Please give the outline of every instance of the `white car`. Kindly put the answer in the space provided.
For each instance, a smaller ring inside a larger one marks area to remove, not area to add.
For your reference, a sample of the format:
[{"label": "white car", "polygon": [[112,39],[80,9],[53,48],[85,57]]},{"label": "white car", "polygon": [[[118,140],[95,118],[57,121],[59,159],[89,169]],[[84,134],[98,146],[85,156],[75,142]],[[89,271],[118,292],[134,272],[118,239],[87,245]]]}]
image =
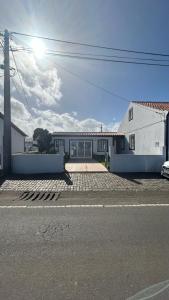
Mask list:
[{"label": "white car", "polygon": [[162,176],[169,178],[169,161],[167,161],[165,162],[164,163],[162,166],[161,173]]}]

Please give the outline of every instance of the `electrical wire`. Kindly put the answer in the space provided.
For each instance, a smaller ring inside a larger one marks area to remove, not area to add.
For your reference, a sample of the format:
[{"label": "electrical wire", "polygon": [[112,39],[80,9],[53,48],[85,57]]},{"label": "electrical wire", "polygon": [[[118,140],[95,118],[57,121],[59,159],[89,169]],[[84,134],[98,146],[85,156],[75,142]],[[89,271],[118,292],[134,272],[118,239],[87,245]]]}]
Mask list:
[{"label": "electrical wire", "polygon": [[[15,71],[13,75],[11,75],[13,84],[15,85],[15,88],[19,95],[20,94],[22,98],[22,93],[20,92],[19,91],[15,82],[14,78],[13,78],[16,74],[16,72],[17,72],[22,88],[24,92],[24,97],[25,95],[26,102],[29,108],[30,110],[30,108],[26,95],[22,82],[22,80],[19,72],[17,66],[16,60],[13,53],[12,51],[13,61],[14,59],[15,68],[11,67],[10,70],[14,70]],[[12,50],[11,46],[10,45],[10,50]],[[4,48],[2,44],[3,50]],[[0,76],[3,77],[5,76]]]},{"label": "electrical wire", "polygon": [[92,82],[89,80],[82,77],[78,74],[69,70],[61,65],[57,63],[55,63],[56,66],[61,68],[66,72],[77,78],[82,81],[83,81],[92,86],[96,88],[101,90],[106,93],[119,98],[124,101],[127,101],[129,103],[130,101],[126,98],[117,94],[116,93],[105,88],[93,82]]},{"label": "electrical wire", "polygon": [[[85,60],[95,61],[106,62],[117,63],[130,64],[139,65],[152,66],[165,67],[169,67],[169,64],[152,63],[144,62],[132,61],[120,60],[110,59],[94,57],[86,56],[75,55],[63,54],[58,54],[54,52],[45,52],[45,55],[49,55],[63,57],[76,59]],[[24,50],[29,53],[29,52],[33,53],[33,50]]]},{"label": "electrical wire", "polygon": [[[78,74],[69,70],[61,65],[57,63],[56,66],[58,66],[73,76],[74,76],[83,81],[89,84],[94,87],[99,89],[113,96],[117,97],[122,100],[128,103],[131,102],[130,100],[111,91],[110,91],[105,88],[100,86],[95,83],[83,78]],[[155,111],[155,110],[148,107],[147,107],[135,102],[135,104],[142,107],[143,109],[147,110],[151,111],[150,110],[160,115],[164,115],[164,113],[162,113]],[[16,39],[19,40],[20,43],[20,40],[18,38]]]},{"label": "electrical wire", "polygon": [[[94,87],[99,89],[109,94],[119,98],[122,100],[127,102],[127,103],[131,102],[130,100],[113,92],[108,90],[105,88],[98,85],[97,84],[90,81],[81,77],[80,75],[69,70],[57,63],[57,64],[55,63],[56,66],[61,66],[59,67],[65,70],[65,71],[81,80],[89,84]],[[150,110],[160,115],[164,115],[164,113],[157,112],[154,110],[148,107],[146,107],[138,103],[134,103],[139,106],[140,106],[144,109],[146,110]]]},{"label": "electrical wire", "polygon": [[85,56],[74,55],[66,54],[59,54],[50,52],[46,52],[47,55],[51,55],[55,56],[71,58],[78,59],[95,61],[108,62],[116,63],[131,64],[140,65],[151,66],[168,67],[169,67],[169,64],[152,63],[145,62],[131,61],[124,60],[120,59],[121,60],[109,59],[95,57]]},{"label": "electrical wire", "polygon": [[[26,103],[30,110],[31,110],[30,106],[29,105],[28,99],[26,95],[25,88],[24,90],[22,79],[19,72],[16,61],[13,51],[12,54],[14,62],[16,68],[16,72],[17,72],[20,83],[23,91],[24,97],[26,101]],[[11,45],[10,48],[12,51]]]},{"label": "electrical wire", "polygon": [[[56,63],[55,64],[56,66],[61,68],[62,69],[66,72],[82,81],[83,81],[88,84],[98,89],[99,89],[108,94],[116,97],[128,103],[128,104],[132,101],[125,97],[116,93],[105,88],[89,80],[84,78],[78,74],[69,70],[60,64]],[[141,103],[134,102],[134,104],[135,104],[146,110],[148,110],[160,115],[164,116],[164,113],[162,112],[158,112],[151,108],[140,104]]]},{"label": "electrical wire", "polygon": [[[11,70],[15,72],[11,75],[10,76],[10,77],[14,77],[16,73],[15,70],[16,72],[15,68],[11,67],[10,68],[10,72]],[[4,51],[4,47],[1,40],[0,39],[0,43],[3,51]],[[4,77],[4,75],[0,76],[0,77]]]},{"label": "electrical wire", "polygon": [[[123,96],[121,96],[113,92],[108,90],[105,88],[100,86],[95,83],[83,78],[78,74],[69,70],[61,65],[57,63],[56,65],[58,66],[73,76],[77,77],[79,79],[89,84],[94,87],[99,89],[107,93],[108,94],[109,94],[118,98],[128,103],[131,102],[131,101]],[[137,106],[141,106],[141,108],[154,112],[157,114],[162,115],[164,115],[164,113],[158,112],[153,109],[149,107],[146,107],[140,104],[135,102],[135,103]],[[19,42],[21,41],[17,38],[19,41]]]},{"label": "electrical wire", "polygon": [[[113,55],[97,54],[89,53],[75,52],[63,51],[59,51],[48,49],[45,52],[53,54],[57,54],[57,55],[61,54],[72,55],[79,55],[83,57],[84,56],[98,57],[103,58],[101,57],[115,58],[124,59],[128,59],[133,60],[133,59],[142,61],[146,61],[163,62],[168,62],[169,64],[169,59],[157,59],[149,58],[133,57],[125,56]],[[26,48],[22,47],[23,48],[12,48],[12,50],[13,52],[28,51],[28,52],[31,51],[33,52],[33,48],[29,47],[30,48]]]},{"label": "electrical wire", "polygon": [[169,54],[161,53],[149,52],[143,51],[139,51],[128,49],[117,48],[105,46],[99,45],[94,44],[84,43],[77,42],[64,40],[52,38],[41,36],[28,34],[24,33],[16,32],[9,32],[13,35],[19,35],[28,37],[35,38],[52,41],[55,42],[64,43],[74,45],[89,47],[94,48],[110,50],[122,52],[134,53],[148,55],[158,56],[162,56],[169,57]]},{"label": "electrical wire", "polygon": [[[128,103],[128,105],[131,101],[123,96],[120,95],[101,86],[82,77],[78,74],[67,69],[68,68],[63,67],[63,65],[56,63],[55,64],[56,66],[61,68],[66,72],[77,78],[82,81],[83,81],[92,86],[103,91],[104,92],[108,94],[116,97]],[[141,106],[141,107],[147,109],[145,110],[150,110],[154,112],[155,112],[154,110],[148,107],[146,107],[138,103],[135,103],[136,105]],[[155,113],[162,115],[163,115],[163,113],[157,112]]]},{"label": "electrical wire", "polygon": [[128,134],[133,133],[133,135],[135,131],[139,131],[139,130],[147,128],[162,122],[165,122],[165,119],[152,123],[150,123],[144,126],[134,129],[131,131],[123,131],[124,134]]},{"label": "electrical wire", "polygon": [[18,89],[17,85],[14,78],[12,78],[12,82],[15,87],[16,90],[19,96],[20,95],[22,98],[22,94],[20,90],[21,89]]},{"label": "electrical wire", "polygon": [[[52,39],[44,37],[30,35],[13,32],[13,34],[17,34],[44,39],[60,42],[65,43],[90,47],[95,47],[105,49],[121,51],[125,52],[136,53],[152,55],[156,55],[165,56],[169,57],[169,55],[157,53],[139,51],[124,49],[113,48],[95,45],[88,44],[84,43],[78,43],[67,41]],[[83,55],[79,53],[64,54],[53,53],[48,52],[47,54],[63,56],[74,58],[79,58],[97,60],[116,62],[123,63],[130,63],[137,64],[165,66],[169,66],[169,65],[155,64],[137,62],[121,61],[114,60],[110,60],[93,57],[93,58],[88,56],[82,57],[77,55]],[[104,88],[99,86],[96,84],[89,81],[90,80],[83,79],[83,81],[84,81],[91,85],[104,91],[105,92],[122,99],[125,101],[130,102],[127,99],[112,92],[111,92]],[[26,101],[27,99],[25,92],[20,74],[18,70],[16,62],[13,51],[11,49],[14,61],[18,75],[24,93]],[[136,128],[134,131],[137,131],[144,128],[147,128],[154,125],[165,121],[163,120],[157,122],[151,123],[139,128]],[[75,73],[67,70],[63,66],[59,66],[74,76],[78,76]],[[127,134],[125,133],[130,133],[133,131],[128,131],[123,133]],[[17,90],[16,84],[15,86],[16,90]],[[82,80],[79,76],[78,77],[78,78]],[[27,105],[28,105],[28,101],[27,100]],[[111,57],[115,57],[117,56],[113,56]],[[14,79],[13,82],[15,82]],[[125,58],[127,57],[122,57]],[[137,59],[139,58],[134,58]],[[134,103],[137,104],[139,103]]]}]

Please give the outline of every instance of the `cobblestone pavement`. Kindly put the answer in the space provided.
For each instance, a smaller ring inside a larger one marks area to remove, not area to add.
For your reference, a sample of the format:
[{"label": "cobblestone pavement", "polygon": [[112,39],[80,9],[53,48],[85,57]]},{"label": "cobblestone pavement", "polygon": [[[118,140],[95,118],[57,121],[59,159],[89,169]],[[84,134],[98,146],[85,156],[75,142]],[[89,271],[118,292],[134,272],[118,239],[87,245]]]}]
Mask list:
[{"label": "cobblestone pavement", "polygon": [[1,180],[0,191],[8,190],[17,191],[54,191],[58,192],[65,191],[107,191],[130,190],[168,190],[169,192],[169,181],[166,179],[160,177],[160,175],[154,174],[126,174],[120,175],[109,173],[67,173],[60,175],[47,176],[21,177],[12,177],[5,180]]}]

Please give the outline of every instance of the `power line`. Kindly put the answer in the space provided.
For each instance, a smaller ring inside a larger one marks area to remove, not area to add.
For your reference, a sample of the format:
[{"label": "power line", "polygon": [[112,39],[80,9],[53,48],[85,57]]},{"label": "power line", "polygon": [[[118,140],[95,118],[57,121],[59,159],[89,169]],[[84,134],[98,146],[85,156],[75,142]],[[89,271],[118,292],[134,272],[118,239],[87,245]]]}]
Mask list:
[{"label": "power line", "polygon": [[[108,94],[116,97],[119,98],[124,101],[128,103],[130,102],[130,100],[126,98],[125,97],[118,94],[103,87],[93,82],[92,82],[89,80],[82,77],[78,74],[69,70],[60,64],[56,63],[55,64],[55,65],[61,68],[66,72],[77,78],[82,81],[83,81],[92,86],[103,91],[104,92]],[[145,107],[144,107],[145,109],[152,110],[153,112],[155,111],[149,108]],[[135,103],[138,105],[141,105],[137,103]],[[142,105],[141,107],[143,107]],[[160,112],[159,114],[161,114]]]},{"label": "power line", "polygon": [[18,95],[22,96],[21,92],[18,88],[14,79],[13,77],[12,80],[12,81],[18,94]]},{"label": "power line", "polygon": [[[107,93],[108,94],[112,95],[119,98],[124,101],[128,103],[131,102],[130,100],[113,92],[108,90],[105,88],[100,86],[95,83],[92,82],[87,79],[82,78],[80,75],[67,69],[61,65],[57,64],[55,64],[61,67],[59,68],[61,68],[70,74],[87,83],[94,87],[99,89]],[[163,115],[163,113],[157,112],[152,109],[148,107],[146,107],[138,103],[134,103],[137,105],[142,107],[143,109],[155,112],[160,115]],[[28,51],[31,52],[33,51]]]},{"label": "power line", "polygon": [[28,34],[24,33],[16,32],[11,32],[12,35],[18,35],[35,38],[52,41],[55,42],[64,43],[74,45],[89,47],[94,48],[110,50],[123,52],[134,53],[148,55],[158,56],[162,56],[169,57],[169,54],[161,53],[149,52],[143,51],[139,51],[128,49],[117,48],[105,46],[93,44],[77,42],[64,40],[52,38],[41,36]]},{"label": "power line", "polygon": [[[22,88],[24,92],[24,97],[25,95],[26,102],[30,110],[30,108],[29,103],[28,103],[24,88],[23,87],[22,80],[20,76],[20,74],[18,70],[17,65],[13,52],[12,53],[13,59],[14,61],[16,70],[18,74],[19,79],[21,83]],[[15,73],[11,76],[9,77],[12,77],[12,82],[14,83],[16,91],[22,96],[20,92],[19,92],[14,79],[13,77],[15,76],[16,72],[13,72]],[[0,43],[4,51],[4,47],[1,40],[0,39]],[[12,49],[10,45],[10,50]],[[14,68],[10,68],[14,70],[15,70]],[[5,77],[3,76],[5,75],[1,76],[0,77]]]},{"label": "power line", "polygon": [[[150,58],[130,57],[121,56],[115,55],[93,54],[89,53],[71,52],[57,51],[53,50],[49,50],[44,52],[46,53],[44,54],[49,55],[58,56],[70,58],[81,59],[108,62],[121,63],[128,64],[145,65],[150,66],[169,67],[169,64],[151,63],[145,61],[162,62],[169,62],[169,60],[161,60]],[[29,53],[30,52],[34,52],[32,48],[27,48],[23,47],[25,48],[15,49],[13,50],[16,51],[25,51]],[[112,57],[119,58],[119,60],[111,59],[107,59],[102,57]],[[134,59],[135,60],[140,60],[138,61],[130,61]],[[124,59],[129,59],[129,61],[123,60]],[[91,56],[86,56],[89,55]],[[138,62],[141,61],[143,62]]]},{"label": "power line", "polygon": [[101,86],[96,84],[97,83],[92,82],[87,79],[83,78],[78,74],[69,70],[61,65],[57,63],[55,63],[55,65],[61,68],[65,71],[73,76],[78,78],[79,80],[83,81],[92,86],[103,91],[108,94],[113,95],[111,96],[115,96],[129,103],[130,101],[126,98],[115,93]]},{"label": "power line", "polygon": [[[45,52],[45,55],[49,55],[63,57],[76,59],[85,60],[95,61],[106,62],[118,63],[129,64],[140,65],[151,66],[168,67],[169,67],[169,64],[151,63],[145,62],[129,61],[121,60],[109,59],[93,57],[85,56],[74,55],[64,54],[58,54],[54,52]],[[24,50],[29,53],[30,51],[32,54],[33,50]]]},{"label": "power line", "polygon": [[[13,51],[12,54],[14,62],[16,68],[16,72],[17,72],[20,83],[24,94],[24,97],[26,101],[26,103],[30,110],[31,110],[30,106],[29,105],[28,99],[26,95],[25,88],[24,90],[22,79],[18,70],[18,69],[15,57]],[[10,48],[12,51],[11,45]]]},{"label": "power line", "polygon": [[[69,70],[63,66],[57,63],[55,63],[56,66],[61,68],[62,69],[66,72],[79,79],[79,80],[83,81],[88,84],[98,89],[99,89],[108,94],[116,97],[128,103],[128,105],[131,101],[125,97],[118,94],[103,87],[93,82],[92,82],[89,80],[82,77],[78,74]],[[163,116],[165,114],[163,113],[157,112],[153,109],[149,108],[151,107],[146,107],[136,102],[133,104],[135,104],[146,110],[153,111],[153,112]]]},{"label": "power line", "polygon": [[[11,76],[10,74],[10,77],[14,77],[16,73],[15,73],[15,69],[11,67],[10,66],[10,71],[13,70],[14,72]],[[2,40],[0,40],[0,43],[3,50],[4,52],[4,46],[2,42]],[[0,76],[0,77],[4,77],[4,75]]]},{"label": "power line", "polygon": [[124,131],[124,134],[133,133],[133,135],[135,131],[138,131],[142,129],[150,127],[154,125],[165,121],[164,119],[153,123],[150,123],[144,126],[134,129],[131,131]]},{"label": "power line", "polygon": [[115,63],[132,64],[141,65],[152,66],[169,67],[169,64],[152,63],[144,62],[130,61],[124,60],[120,59],[122,60],[109,59],[93,57],[87,56],[82,56],[84,57],[77,55],[61,54],[51,53],[53,52],[48,52],[45,54],[50,55],[64,57],[71,58],[80,59],[96,61],[109,62]]},{"label": "power line", "polygon": [[[47,49],[46,52],[46,53],[60,55],[58,54],[73,55],[79,55],[83,57],[83,56],[100,57],[100,58],[105,57],[111,58],[128,59],[133,60],[133,59],[142,61],[146,61],[163,62],[169,62],[169,59],[156,59],[150,58],[132,57],[127,56],[111,55],[102,54],[86,53],[79,52],[59,51]],[[16,52],[25,51],[32,51],[33,53],[33,48],[27,48],[21,47],[23,48],[12,48],[12,51]]]}]

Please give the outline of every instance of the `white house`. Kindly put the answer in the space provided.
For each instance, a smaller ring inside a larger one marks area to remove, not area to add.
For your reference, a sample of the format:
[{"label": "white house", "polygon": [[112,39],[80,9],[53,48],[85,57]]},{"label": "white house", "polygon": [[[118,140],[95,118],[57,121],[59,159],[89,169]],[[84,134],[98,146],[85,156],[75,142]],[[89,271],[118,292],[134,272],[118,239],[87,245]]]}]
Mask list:
[{"label": "white house", "polygon": [[128,109],[123,119],[119,128],[119,132],[123,132],[125,137],[124,142],[123,149],[120,154],[112,154],[110,158],[110,170],[113,172],[160,172],[163,161],[168,160],[169,154],[169,150],[168,146],[169,142],[169,102],[152,102],[134,101],[129,104]]},{"label": "white house", "polygon": [[169,102],[148,102],[135,101],[131,102],[119,128],[119,132],[123,132],[125,136],[125,144],[122,153],[132,153],[138,155],[165,155],[168,150],[168,122]]},{"label": "white house", "polygon": [[121,142],[124,137],[120,132],[57,132],[52,134],[52,138],[56,152],[58,153],[63,151],[67,156],[73,159],[77,158],[84,159],[88,159],[99,156],[105,155],[105,153],[111,152],[118,153],[122,144]]},{"label": "white house", "polygon": [[[26,135],[22,130],[18,128],[15,124],[11,123],[11,127],[12,145],[12,154],[19,153],[23,153],[25,150],[25,139]],[[4,120],[4,116],[1,112],[0,114],[0,164],[2,164],[3,150],[3,134]]]}]

